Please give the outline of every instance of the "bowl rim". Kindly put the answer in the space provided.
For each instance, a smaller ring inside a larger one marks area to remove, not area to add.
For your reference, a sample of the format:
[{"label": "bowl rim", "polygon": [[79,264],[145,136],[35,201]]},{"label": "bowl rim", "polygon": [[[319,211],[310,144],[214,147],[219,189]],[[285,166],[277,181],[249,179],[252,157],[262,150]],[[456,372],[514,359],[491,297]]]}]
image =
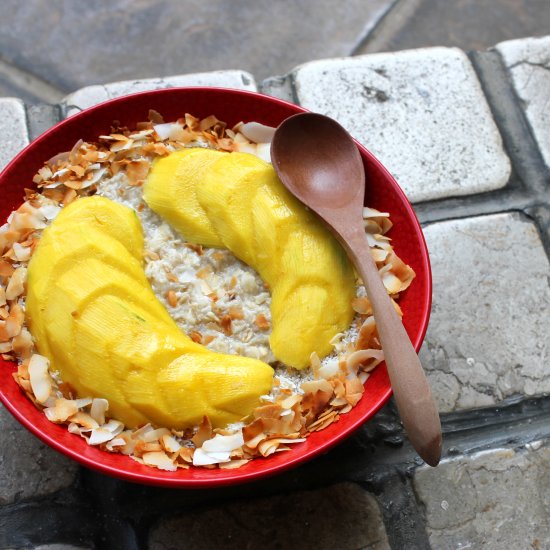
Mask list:
[{"label": "bowl rim", "polygon": [[[49,446],[63,455],[75,460],[78,464],[125,481],[157,486],[188,489],[211,488],[247,483],[272,476],[296,467],[324,453],[339,444],[375,415],[387,402],[393,393],[388,383],[388,388],[377,396],[370,408],[368,417],[362,416],[356,419],[336,435],[299,454],[291,452],[284,453],[287,458],[283,463],[269,464],[269,457],[255,459],[254,461],[265,461],[266,466],[252,471],[226,470],[215,469],[216,475],[209,478],[162,477],[167,473],[150,467],[151,473],[142,473],[112,466],[82,455],[72,448],[67,446],[35,425],[0,388],[0,400],[9,412],[28,430]],[[164,94],[190,93],[195,94],[205,93],[234,94],[255,99],[259,97],[268,102],[290,110],[288,116],[302,112],[312,112],[304,107],[279,98],[248,90],[209,86],[185,86],[142,91],[106,100],[87,108],[60,121],[34,139],[9,162],[0,173],[0,181],[37,146],[63,132],[65,128],[77,124],[81,118],[86,118],[91,112],[139,98],[155,97]],[[400,200],[406,216],[414,227],[420,248],[420,263],[425,274],[424,283],[425,304],[422,308],[418,324],[419,330],[412,343],[418,353],[427,330],[432,304],[432,274],[428,250],[420,223],[411,204],[395,179],[378,159],[364,146],[354,139],[363,160],[368,159],[393,185],[393,190]],[[385,363],[376,368],[385,368]]]}]

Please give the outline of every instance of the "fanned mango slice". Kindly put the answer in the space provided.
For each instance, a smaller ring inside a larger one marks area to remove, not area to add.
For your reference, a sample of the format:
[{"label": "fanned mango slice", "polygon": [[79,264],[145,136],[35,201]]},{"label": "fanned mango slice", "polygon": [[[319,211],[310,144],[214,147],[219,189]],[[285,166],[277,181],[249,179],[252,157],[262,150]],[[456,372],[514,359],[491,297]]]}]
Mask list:
[{"label": "fanned mango slice", "polygon": [[214,231],[210,221],[196,199],[196,188],[201,179],[204,172],[214,163],[227,153],[210,149],[187,148],[173,153],[156,161],[143,189],[144,199],[151,208],[191,242],[199,242],[206,246],[223,247],[222,243]]},{"label": "fanned mango slice", "polygon": [[[353,317],[351,302],[355,294],[355,276],[345,252],[321,222],[284,188],[271,165],[250,154],[242,153],[225,154],[212,163],[208,150],[192,148],[195,167],[200,165],[198,158],[204,156],[209,161],[204,163],[202,171],[194,171],[191,177],[184,177],[184,163],[175,159],[171,170],[156,172],[161,163],[154,166],[146,184],[149,193],[145,197],[150,207],[169,221],[177,218],[181,224],[173,226],[186,237],[194,232],[192,225],[185,227],[185,220],[195,215],[197,204],[171,199],[175,182],[181,178],[188,193],[196,199],[200,212],[210,221],[212,233],[196,239],[196,243],[208,246],[217,240],[240,259],[254,268],[272,290],[272,331],[270,345],[276,358],[287,365],[300,369],[309,365],[312,351],[323,357],[333,350],[330,341],[334,335],[347,329]],[[149,201],[147,197],[155,195],[155,201]],[[189,189],[190,181],[195,186],[194,190]],[[157,206],[160,201],[164,205],[161,210]]]},{"label": "fanned mango slice", "polygon": [[133,428],[148,422],[178,429],[194,426],[207,414],[215,426],[223,426],[247,416],[259,402],[259,397],[271,390],[273,369],[259,360],[214,353],[194,342],[181,331],[155,296],[145,276],[142,265],[143,241],[140,223],[134,211],[105,198],[94,196],[78,200],[63,209],[51,225],[45,230],[29,264],[26,308],[29,326],[39,352],[50,358],[53,369],[59,371],[62,379],[72,385],[80,396],[103,397],[109,401],[111,415]]}]

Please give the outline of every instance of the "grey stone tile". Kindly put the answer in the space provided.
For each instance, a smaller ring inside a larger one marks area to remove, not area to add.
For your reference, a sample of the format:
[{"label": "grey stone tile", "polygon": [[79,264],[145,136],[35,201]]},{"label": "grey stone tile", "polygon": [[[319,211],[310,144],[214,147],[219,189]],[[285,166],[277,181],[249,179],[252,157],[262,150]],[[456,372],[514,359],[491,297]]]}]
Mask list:
[{"label": "grey stone tile", "polygon": [[2,170],[16,154],[20,152],[28,143],[28,132],[26,122],[25,108],[23,104],[20,100],[13,98],[0,98],[0,170]]},{"label": "grey stone tile", "polygon": [[520,99],[546,164],[550,169],[550,35],[542,38],[529,38],[503,42],[494,47],[502,56],[504,61],[510,72],[515,90]]},{"label": "grey stone tile", "polygon": [[499,550],[503,548],[526,549],[540,549],[550,547],[550,471],[548,467],[550,459],[550,450],[547,443],[537,442],[517,451],[502,449],[479,453],[472,456],[443,462],[436,468],[423,468],[417,471],[414,480],[414,485],[420,504],[424,507],[430,544],[433,549],[449,549],[482,548],[488,550]]},{"label": "grey stone tile", "polygon": [[123,0],[81,2],[3,0],[0,24],[0,50],[2,58],[59,87],[67,92],[88,85],[113,81],[233,68],[242,68],[262,79],[270,75],[286,73],[295,65],[317,58],[349,54],[395,0],[348,0],[342,3],[329,0],[283,0],[275,3],[270,0],[236,0],[229,2],[222,0]]},{"label": "grey stone tile", "polygon": [[547,0],[493,0],[486,2],[475,0],[446,1],[438,0],[411,0],[398,3],[396,7],[364,44],[358,53],[367,53],[383,51],[392,51],[431,46],[453,46],[468,50],[483,50],[501,41],[528,36],[547,34],[550,27],[550,5]]},{"label": "grey stone tile", "polygon": [[58,122],[59,122],[61,115],[59,105],[39,104],[36,105],[27,105],[27,117],[29,136],[32,141],[34,139],[46,131]]},{"label": "grey stone tile", "polygon": [[174,550],[178,549],[193,550],[219,548],[240,550],[244,548],[257,549],[294,549],[315,548],[319,550],[348,550],[360,548],[372,550],[389,550],[386,534],[380,511],[374,497],[355,484],[343,483],[328,488],[312,491],[304,491],[268,498],[261,498],[244,502],[233,502],[226,505],[161,519],[149,535],[149,550]]},{"label": "grey stone tile", "polygon": [[273,76],[261,82],[260,87],[261,93],[282,99],[289,102],[295,103],[294,92],[291,79],[284,76]]},{"label": "grey stone tile", "polygon": [[44,445],[38,439],[19,424],[4,407],[0,405],[0,430],[2,434],[2,444],[0,448],[0,505],[8,504],[19,500],[39,497],[53,493],[72,484],[75,480],[78,470],[77,465]]},{"label": "grey stone tile", "polygon": [[503,187],[510,177],[510,162],[502,147],[502,141],[472,66],[464,53],[456,49],[432,48],[392,53],[312,62],[297,68],[293,73],[297,97],[300,104],[308,109],[326,114],[336,119],[381,160],[395,177],[411,200],[418,201],[483,192]]},{"label": "grey stone tile", "polygon": [[86,87],[76,91],[63,99],[62,106],[67,117],[86,108],[110,99],[138,92],[152,90],[176,87],[195,86],[201,86],[224,87],[256,91],[256,83],[252,75],[243,71],[235,70],[229,70],[183,75],[178,75],[162,78],[124,81]]},{"label": "grey stone tile", "polygon": [[13,96],[21,99],[26,103],[31,103],[31,104],[43,102],[54,103],[60,100],[64,95],[62,91],[49,84],[20,68],[5,61],[0,50],[0,96]]},{"label": "grey stone tile", "polygon": [[510,395],[530,396],[550,393],[550,372],[547,367],[550,360],[550,266],[535,225],[522,215],[515,213],[506,213],[437,223],[424,228],[431,259],[434,285],[432,314],[425,341],[420,354],[441,411],[446,412],[494,405]]}]

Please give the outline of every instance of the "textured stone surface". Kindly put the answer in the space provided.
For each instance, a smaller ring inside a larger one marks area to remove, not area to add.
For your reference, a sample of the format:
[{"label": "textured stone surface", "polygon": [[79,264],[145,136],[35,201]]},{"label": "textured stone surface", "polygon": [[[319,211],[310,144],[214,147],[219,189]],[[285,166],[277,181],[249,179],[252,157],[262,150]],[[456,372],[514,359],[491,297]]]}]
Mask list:
[{"label": "textured stone surface", "polygon": [[285,73],[297,64],[317,58],[349,54],[395,0],[348,0],[344,3],[327,0],[287,0],[276,2],[269,0],[236,0],[229,2],[222,0],[115,0],[108,2],[52,2],[3,0],[0,24],[0,50],[2,58],[55,85],[67,93],[82,86],[125,79],[145,78],[222,69],[242,68],[253,73],[258,78]]},{"label": "textured stone surface", "polygon": [[314,548],[318,550],[351,549],[385,550],[389,548],[379,508],[374,498],[355,484],[343,483],[328,488],[242,502],[229,503],[223,506],[197,511],[167,519],[163,518],[152,530],[149,541],[149,550],[194,550],[215,548],[234,549],[292,549]]},{"label": "textured stone surface", "polygon": [[380,27],[368,38],[360,49],[358,53],[383,52],[430,46],[450,46],[459,47],[465,50],[483,50],[500,41],[536,35],[547,34],[550,24],[550,6],[547,0],[491,0],[487,2],[476,0],[444,1],[439,0],[411,0],[397,4],[390,17],[386,18]]},{"label": "textured stone surface", "polygon": [[510,163],[502,147],[502,141],[471,64],[463,52],[455,49],[433,48],[429,49],[312,62],[297,68],[293,73],[298,101],[306,108],[329,115],[336,119],[381,160],[396,178],[411,200],[417,201],[476,193],[500,188],[507,183],[510,173]]},{"label": "textured stone surface", "polygon": [[78,469],[75,463],[55,452],[42,443],[16,421],[4,407],[0,405],[0,431],[2,435],[0,450],[0,505],[26,499],[40,497],[53,493],[58,490],[69,486],[74,482]]},{"label": "textured stone surface", "polygon": [[434,288],[432,313],[426,339],[421,352],[422,363],[427,370],[440,410],[444,412],[492,405],[511,395],[533,396],[550,393],[550,372],[547,367],[550,360],[550,266],[535,226],[524,215],[507,213],[438,223],[424,228],[432,264]]},{"label": "textured stone surface", "polygon": [[424,508],[431,547],[435,549],[446,549],[481,548],[489,550],[499,550],[503,548],[541,549],[550,547],[550,449],[538,442],[521,451],[499,450],[480,453],[469,457],[444,462],[434,469],[423,468],[415,473],[414,486],[421,504]]},{"label": "textured stone surface", "polygon": [[547,166],[550,168],[550,36],[538,38],[531,38],[509,41],[498,44],[495,48],[502,56],[504,61],[510,72],[516,92],[522,103],[524,110]]},{"label": "textured stone surface", "polygon": [[40,104],[42,105],[28,105],[27,108],[28,128],[30,140],[33,140],[58,122],[59,122],[61,114],[60,109],[58,105]]},{"label": "textured stone surface", "polygon": [[2,170],[14,156],[28,144],[28,130],[27,132],[25,109],[23,104],[19,99],[11,98],[0,98],[0,170]]},{"label": "textured stone surface", "polygon": [[235,88],[256,91],[256,84],[254,78],[248,73],[236,70],[229,70],[183,75],[179,75],[162,78],[138,80],[115,82],[103,85],[96,85],[83,88],[69,95],[63,99],[62,104],[67,116],[71,115],[95,104],[114,98],[143,91],[184,86],[205,86]]}]

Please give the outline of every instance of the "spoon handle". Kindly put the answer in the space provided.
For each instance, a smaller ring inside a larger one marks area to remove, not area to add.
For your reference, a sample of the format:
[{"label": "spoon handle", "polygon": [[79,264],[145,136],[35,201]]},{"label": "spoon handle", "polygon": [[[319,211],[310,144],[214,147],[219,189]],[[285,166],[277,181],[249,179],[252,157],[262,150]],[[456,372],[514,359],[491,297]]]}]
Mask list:
[{"label": "spoon handle", "polygon": [[442,438],[439,414],[427,379],[417,354],[384,286],[369,248],[364,232],[360,231],[347,236],[346,249],[351,256],[365,286],[373,311],[397,407],[410,442],[423,460],[431,466],[436,466],[440,461]]}]

